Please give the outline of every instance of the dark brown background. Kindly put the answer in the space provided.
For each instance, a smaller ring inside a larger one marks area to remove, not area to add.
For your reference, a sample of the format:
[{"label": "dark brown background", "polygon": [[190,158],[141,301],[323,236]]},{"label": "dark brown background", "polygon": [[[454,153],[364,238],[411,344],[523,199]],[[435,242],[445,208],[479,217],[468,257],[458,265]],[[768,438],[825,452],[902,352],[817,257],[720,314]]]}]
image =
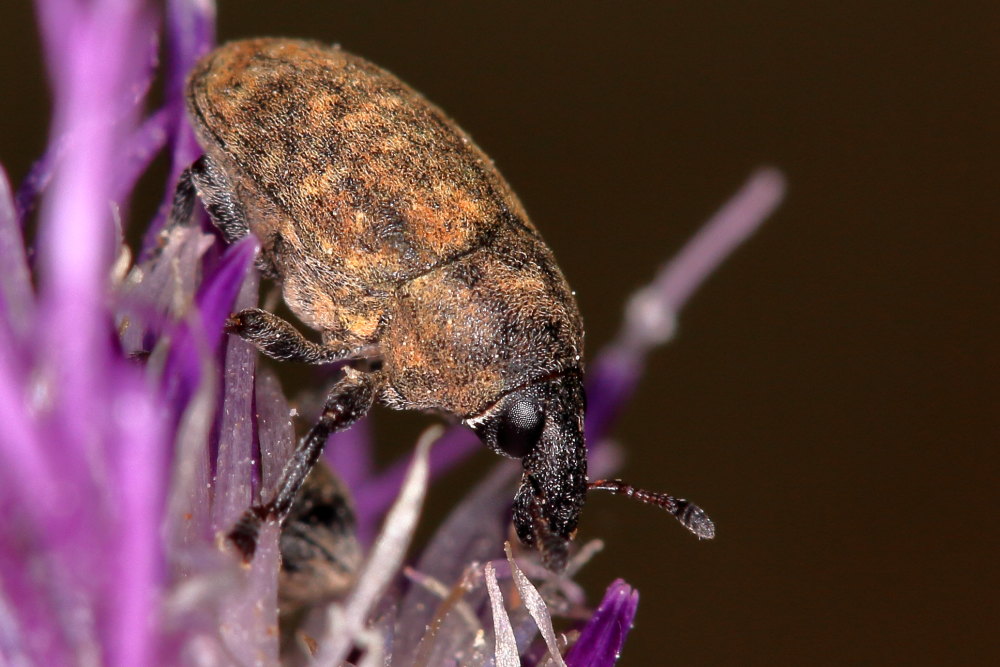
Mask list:
[{"label": "dark brown background", "polygon": [[[994,664],[998,657],[996,486],[998,462],[997,375],[998,202],[997,135],[1000,14],[991,4],[887,2],[732,2],[712,9],[701,3],[314,2],[224,2],[220,10],[221,38],[271,34],[335,40],[395,72],[451,113],[499,163],[555,251],[580,298],[592,353],[615,332],[626,295],[645,280],[759,164],[777,165],[791,184],[786,206],[705,287],[682,316],[680,338],[653,357],[641,390],[617,431],[630,454],[623,476],[638,484],[691,496],[708,509],[720,528],[716,542],[699,544],[665,517],[614,498],[594,498],[588,506],[582,536],[604,538],[609,546],[584,572],[594,597],[616,575],[639,587],[643,601],[622,664]],[[5,100],[0,156],[17,179],[45,143],[46,97],[26,2],[7,2],[0,14],[0,87]],[[454,498],[436,490],[438,512]]]}]

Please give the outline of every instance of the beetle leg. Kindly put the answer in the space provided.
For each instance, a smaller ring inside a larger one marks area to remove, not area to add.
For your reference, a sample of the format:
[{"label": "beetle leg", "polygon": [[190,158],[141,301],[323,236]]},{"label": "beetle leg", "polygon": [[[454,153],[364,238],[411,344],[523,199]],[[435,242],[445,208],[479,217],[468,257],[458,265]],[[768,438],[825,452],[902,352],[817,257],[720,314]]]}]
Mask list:
[{"label": "beetle leg", "polygon": [[363,357],[362,351],[354,347],[320,344],[308,340],[290,323],[274,314],[260,309],[252,308],[243,310],[230,316],[226,323],[226,330],[241,337],[255,346],[268,357],[280,361],[289,361],[313,364],[326,364],[353,357]]},{"label": "beetle leg", "polygon": [[[169,227],[178,224],[187,224],[191,217],[195,196],[201,199],[212,223],[222,234],[226,242],[231,244],[250,234],[249,226],[243,207],[236,198],[224,172],[208,156],[203,155],[183,171],[179,177],[171,208]],[[257,263],[259,269],[269,276],[274,277],[278,275],[274,267],[264,257],[259,257]]]},{"label": "beetle leg", "polygon": [[221,232],[227,243],[233,243],[247,236],[250,232],[243,206],[235,197],[231,186],[222,170],[207,156],[203,155],[188,168],[192,182],[213,223]]},{"label": "beetle leg", "polygon": [[290,510],[298,492],[320,455],[330,434],[348,428],[368,412],[380,392],[384,379],[381,372],[361,372],[347,367],[345,376],[329,392],[320,419],[299,442],[292,456],[283,469],[274,497],[267,504],[253,506],[245,512],[228,536],[247,561],[252,560],[256,547],[256,541],[262,521],[269,520],[283,522]]}]

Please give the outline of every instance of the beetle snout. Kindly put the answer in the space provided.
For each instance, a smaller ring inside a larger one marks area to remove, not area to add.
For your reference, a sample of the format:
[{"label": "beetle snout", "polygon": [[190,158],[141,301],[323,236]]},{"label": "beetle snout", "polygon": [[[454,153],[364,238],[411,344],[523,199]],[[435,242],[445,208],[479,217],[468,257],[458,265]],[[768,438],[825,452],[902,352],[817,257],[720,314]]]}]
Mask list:
[{"label": "beetle snout", "polygon": [[577,378],[554,379],[547,393],[545,423],[536,446],[521,459],[524,471],[521,485],[515,498],[513,515],[515,528],[519,538],[524,544],[539,549],[545,564],[550,570],[561,571],[565,566],[569,544],[576,530],[587,490],[587,459],[583,431],[583,394]]},{"label": "beetle snout", "polygon": [[568,556],[568,548],[578,520],[579,509],[546,497],[537,491],[537,483],[526,474],[515,498],[513,512],[515,529],[520,540],[525,545],[538,550],[546,567],[555,572],[560,572],[565,569]]}]

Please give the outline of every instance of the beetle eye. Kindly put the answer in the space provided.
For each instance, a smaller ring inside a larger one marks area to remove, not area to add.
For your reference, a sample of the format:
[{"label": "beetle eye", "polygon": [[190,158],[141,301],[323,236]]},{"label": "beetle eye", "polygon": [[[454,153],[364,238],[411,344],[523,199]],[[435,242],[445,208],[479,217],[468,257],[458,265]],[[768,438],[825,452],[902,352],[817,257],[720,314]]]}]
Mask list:
[{"label": "beetle eye", "polygon": [[520,458],[529,453],[534,447],[541,435],[544,425],[544,414],[540,404],[532,397],[522,397],[510,404],[501,418],[497,434],[497,444],[504,452],[513,457]]}]

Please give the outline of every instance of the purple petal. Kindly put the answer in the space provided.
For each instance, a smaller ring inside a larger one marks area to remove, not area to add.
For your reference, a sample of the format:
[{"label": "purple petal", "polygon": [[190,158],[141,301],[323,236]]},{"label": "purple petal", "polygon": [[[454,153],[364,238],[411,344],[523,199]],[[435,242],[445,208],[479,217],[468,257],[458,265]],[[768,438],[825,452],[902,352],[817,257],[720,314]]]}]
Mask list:
[{"label": "purple petal", "polygon": [[228,247],[213,275],[203,283],[197,298],[198,307],[201,314],[203,330],[216,341],[221,337],[224,322],[232,312],[234,300],[243,282],[252,261],[257,251],[257,241],[253,236],[248,237]]},{"label": "purple petal", "polygon": [[[39,219],[38,249],[40,317],[36,343],[42,355],[53,404],[71,403],[75,409],[65,411],[59,432],[73,435],[60,446],[63,481],[80,482],[96,460],[94,448],[107,437],[106,406],[100,404],[110,386],[109,368],[114,353],[112,324],[106,310],[106,288],[117,241],[112,206],[116,158],[124,153],[136,108],[133,90],[143,80],[146,55],[156,22],[142,4],[103,4],[88,11],[64,3],[40,2],[40,9],[53,81],[56,116],[52,135],[69,137]],[[65,335],[66,328],[71,326],[73,335]]]},{"label": "purple petal", "polygon": [[191,325],[182,327],[176,336],[164,375],[168,390],[168,398],[179,413],[193,394],[198,385],[201,372],[199,350],[212,350],[222,339],[224,321],[232,311],[232,305],[256,252],[256,241],[251,236],[228,248],[216,268],[203,282],[196,298],[199,319]]},{"label": "purple petal", "polygon": [[670,314],[679,312],[691,296],[731,253],[754,233],[779,205],[784,196],[785,184],[783,175],[778,170],[765,168],[753,173],[744,185],[699,231],[669,263],[662,268],[652,286],[655,291],[655,307],[663,314],[642,312],[632,313],[630,326],[637,338],[645,338],[655,345],[665,333],[658,330],[658,322],[671,319]]},{"label": "purple petal", "polygon": [[585,440],[591,447],[600,442],[607,436],[622,410],[632,396],[644,370],[644,360],[637,355],[619,349],[612,344],[605,347],[590,365],[586,380],[586,392],[588,399],[588,407],[585,423]]},{"label": "purple petal", "polygon": [[0,169],[0,264],[4,269],[0,274],[0,479],[10,476],[0,487],[12,493],[18,487],[27,492],[37,479],[45,488],[40,491],[41,498],[51,499],[57,491],[44,483],[53,479],[28,413],[25,389],[28,383],[28,359],[21,353],[23,340],[29,331],[34,307],[34,299],[20,227],[10,199],[10,192],[5,174]]},{"label": "purple petal", "polygon": [[121,372],[116,375],[111,444],[114,451],[109,453],[115,465],[113,488],[117,488],[115,528],[110,535],[110,552],[117,562],[109,563],[109,570],[114,573],[107,585],[107,598],[113,606],[103,624],[103,634],[113,664],[154,664],[157,634],[149,632],[151,620],[156,618],[165,576],[165,566],[160,533],[165,503],[169,454],[172,445],[171,430],[161,408],[161,401],[150,389],[150,384],[133,365],[119,364]]},{"label": "purple petal", "polygon": [[519,568],[512,555],[510,544],[506,542],[505,551],[515,585],[520,594],[525,607],[541,633],[549,652],[550,658],[558,667],[565,667],[558,645],[548,608],[541,595]]},{"label": "purple petal", "polygon": [[210,50],[214,42],[215,22],[215,4],[207,0],[168,0],[166,9],[168,49],[170,57],[167,73],[168,80],[167,91],[171,99],[182,99],[184,82],[188,73],[199,58]]},{"label": "purple petal", "polygon": [[176,226],[162,241],[162,246],[154,256],[142,262],[130,272],[118,294],[117,312],[122,347],[125,353],[152,352],[164,333],[177,328],[177,322],[191,317],[198,283],[198,277],[202,272],[203,257],[215,242],[215,237],[193,226]]},{"label": "purple petal", "polygon": [[244,665],[278,665],[277,600],[277,572],[279,565],[279,552],[278,543],[280,528],[276,522],[267,522],[261,529],[254,558],[244,580],[240,581],[222,605],[218,621],[223,640],[231,656],[231,664]]},{"label": "purple petal", "polygon": [[[257,446],[254,395],[256,350],[247,342],[235,336],[229,336],[226,347],[224,386],[213,509],[215,530],[224,533],[234,525],[244,511],[257,499],[254,488],[260,477],[261,448]],[[223,606],[220,621],[223,640],[239,664],[274,664],[278,656],[277,618],[277,574],[279,559],[278,543],[280,527],[276,522],[267,522],[258,536],[256,552],[245,582],[231,592],[230,598]],[[246,278],[233,309],[253,308],[257,302],[259,275],[252,271]],[[267,447],[278,446],[287,449],[291,442],[290,423],[282,434],[279,425],[271,422],[264,429]],[[269,384],[262,389],[271,398],[267,410],[283,410],[273,396],[274,384]],[[268,476],[277,477],[280,460],[268,462]]]},{"label": "purple petal", "polygon": [[289,405],[282,392],[280,382],[274,372],[267,367],[263,367],[257,370],[255,393],[258,436],[260,444],[261,472],[261,500],[269,499],[276,487],[285,463],[291,458],[295,445],[294,430],[290,417]]},{"label": "purple petal", "polygon": [[[124,143],[124,167],[115,171],[114,176],[109,182],[113,186],[110,199],[117,202],[126,199],[134,187],[136,182],[168,140],[170,115],[163,108],[149,117],[134,131],[133,136]],[[24,221],[35,210],[39,199],[45,192],[61,166],[62,160],[70,148],[74,147],[75,135],[65,135],[51,140],[46,152],[33,163],[17,191],[15,202],[18,219]],[[121,111],[127,116],[134,110],[133,104]],[[108,124],[113,124],[117,119],[112,118]]]},{"label": "purple petal", "polygon": [[[218,396],[218,385],[216,375],[210,371],[213,358],[205,353],[200,361],[206,368],[189,401],[184,404],[184,409],[176,429],[176,448],[172,473],[165,532],[168,547],[175,555],[190,551],[193,545],[210,545],[213,537],[211,510],[211,485],[210,442]],[[191,574],[191,567],[187,563],[174,566],[178,576],[185,577]]]},{"label": "purple petal", "polygon": [[129,152],[126,158],[127,162],[119,178],[119,190],[126,193],[131,192],[140,176],[146,171],[152,161],[167,143],[169,136],[169,115],[165,109],[160,109],[144,120],[142,124],[135,132],[129,143]]},{"label": "purple petal", "polygon": [[[253,346],[236,336],[229,336],[226,346],[223,397],[214,493],[213,520],[216,531],[226,532],[235,524],[243,513],[254,502],[255,460],[259,457],[254,445],[253,391],[256,351]],[[245,280],[235,304],[235,310],[256,306],[259,281],[256,272],[252,272]]]},{"label": "purple petal", "polygon": [[45,580],[48,563],[37,551],[35,531],[31,522],[7,509],[17,506],[10,503],[0,504],[6,519],[0,527],[0,655],[11,658],[11,664],[16,664],[12,656],[23,654],[32,656],[22,664],[72,664],[71,650],[61,629],[48,589],[49,582]]},{"label": "purple petal", "polygon": [[52,179],[59,156],[63,148],[64,140],[54,139],[49,142],[49,147],[43,155],[32,164],[17,190],[15,201],[15,209],[18,219],[24,221],[34,210],[40,197]]},{"label": "purple petal", "polygon": [[[97,130],[119,145],[110,156],[131,155],[127,137],[132,120],[140,109],[154,77],[158,44],[155,16],[140,3],[115,7],[105,6],[89,12],[84,6],[53,0],[39,0],[36,4],[42,29],[50,76],[53,82],[57,116],[49,146],[43,156],[33,164],[17,193],[17,210],[22,221],[33,211],[38,199],[58,173],[66,169],[65,161],[81,150],[86,154],[93,146],[88,135]],[[107,200],[117,200],[131,189],[128,179],[113,168],[102,173],[109,188]],[[90,157],[97,161],[106,159],[108,155],[90,152]]]},{"label": "purple petal", "polygon": [[609,586],[602,601],[588,623],[584,626],[578,639],[565,657],[568,667],[605,667],[614,665],[620,655],[626,637],[632,626],[638,605],[639,594],[622,580],[618,579]]},{"label": "purple petal", "polygon": [[451,587],[412,568],[404,568],[404,575],[415,585],[432,593],[439,600],[434,614],[414,652],[406,654],[414,656],[413,664],[420,665],[444,664],[463,654],[465,664],[483,664],[487,662],[485,644],[479,640],[483,626],[473,606],[469,603],[468,594],[476,588],[478,571],[473,571],[470,564],[459,580]]},{"label": "purple petal", "polygon": [[[187,74],[192,69],[199,58],[210,50],[214,43],[215,21],[215,4],[208,0],[168,0],[166,9],[167,21],[166,29],[168,61],[166,71],[165,106],[166,122],[172,136],[171,168],[167,181],[163,210],[167,209],[173,196],[173,190],[182,171],[199,157],[202,152],[186,119],[183,90]],[[142,255],[146,256],[155,247],[157,237],[165,222],[165,216],[159,215],[148,227],[142,246]]]}]

